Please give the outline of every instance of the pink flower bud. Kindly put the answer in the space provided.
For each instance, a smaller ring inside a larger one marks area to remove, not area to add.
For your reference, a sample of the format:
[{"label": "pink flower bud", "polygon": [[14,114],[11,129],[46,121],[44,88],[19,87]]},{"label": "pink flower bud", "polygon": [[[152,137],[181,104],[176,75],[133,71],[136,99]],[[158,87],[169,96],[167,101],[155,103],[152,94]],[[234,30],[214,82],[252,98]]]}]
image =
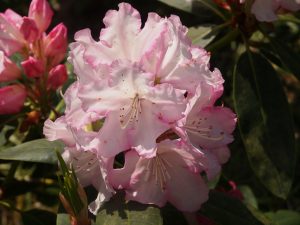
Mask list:
[{"label": "pink flower bud", "polygon": [[22,66],[26,75],[27,76],[32,78],[36,78],[41,76],[44,72],[45,71],[44,67],[43,62],[39,60],[32,57],[29,57],[29,58],[21,63]]},{"label": "pink flower bud", "polygon": [[17,85],[12,85],[1,88],[0,89],[0,115],[5,114],[10,114],[17,113],[22,109],[24,102],[26,98],[26,91],[24,87],[24,86],[16,84]]},{"label": "pink flower bud", "polygon": [[45,54],[47,57],[51,57],[51,65],[54,66],[61,62],[64,58],[67,50],[67,29],[64,24],[60,23],[60,24],[53,28],[53,30],[48,34],[44,40],[45,50]]},{"label": "pink flower bud", "polygon": [[21,25],[20,30],[23,35],[25,39],[26,40],[30,43],[31,43],[36,40],[39,36],[39,31],[36,24],[34,20],[28,17],[23,17],[23,21]]},{"label": "pink flower bud", "polygon": [[42,33],[48,28],[50,24],[52,19],[53,13],[49,4],[46,0],[32,0],[32,1],[29,8],[29,12],[28,14],[30,18],[34,19],[40,32]]},{"label": "pink flower bud", "polygon": [[0,51],[0,82],[5,82],[17,79],[20,77],[21,73],[20,69],[18,68],[16,64],[13,63],[10,59],[5,56],[3,51]]},{"label": "pink flower bud", "polygon": [[63,85],[65,81],[66,81],[68,77],[66,68],[64,64],[59,64],[61,65],[58,65],[52,69],[51,70],[49,73],[48,79],[47,83],[48,87],[55,90],[56,89],[62,85]]},{"label": "pink flower bud", "polygon": [[8,10],[4,13],[0,13],[0,50],[2,50],[8,55],[10,55],[18,51],[24,46],[25,42],[25,41],[22,34],[19,30],[19,25],[20,27],[21,21],[20,16],[11,10]]}]

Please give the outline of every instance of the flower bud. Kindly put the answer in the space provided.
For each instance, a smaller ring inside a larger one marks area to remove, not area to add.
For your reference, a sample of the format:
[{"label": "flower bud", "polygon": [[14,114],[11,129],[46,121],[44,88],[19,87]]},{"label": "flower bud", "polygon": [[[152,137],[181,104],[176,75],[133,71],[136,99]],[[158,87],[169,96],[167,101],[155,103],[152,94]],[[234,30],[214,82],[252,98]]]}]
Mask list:
[{"label": "flower bud", "polygon": [[48,87],[55,90],[56,89],[62,85],[64,84],[68,77],[66,68],[64,64],[59,64],[61,65],[58,65],[52,69],[50,70],[47,83]]},{"label": "flower bud", "polygon": [[38,39],[39,35],[39,31],[34,20],[28,17],[23,17],[23,21],[21,25],[20,30],[23,35],[25,39],[26,40],[30,43],[31,43],[37,39]]},{"label": "flower bud", "polygon": [[14,84],[16,85],[11,85],[0,88],[0,115],[5,114],[10,114],[17,113],[22,109],[24,102],[26,98],[26,91],[23,85]]},{"label": "flower bud", "polygon": [[21,73],[21,72],[17,65],[13,63],[10,59],[5,56],[3,51],[0,51],[0,82],[5,82],[17,79],[20,77]]},{"label": "flower bud", "polygon": [[45,55],[49,57],[52,57],[52,61],[56,62],[51,64],[53,65],[58,64],[65,56],[65,55],[67,48],[67,29],[64,25],[64,24],[61,23],[55,27],[46,37],[44,41],[45,49]]},{"label": "flower bud", "polygon": [[39,60],[32,57],[29,57],[29,58],[21,63],[22,66],[27,77],[34,78],[40,77],[44,72],[45,71],[44,68],[43,62]]},{"label": "flower bud", "polygon": [[51,22],[53,14],[53,12],[49,4],[46,0],[32,0],[32,1],[29,8],[29,12],[28,14],[30,18],[34,19],[41,34],[42,33],[49,27],[49,26]]}]

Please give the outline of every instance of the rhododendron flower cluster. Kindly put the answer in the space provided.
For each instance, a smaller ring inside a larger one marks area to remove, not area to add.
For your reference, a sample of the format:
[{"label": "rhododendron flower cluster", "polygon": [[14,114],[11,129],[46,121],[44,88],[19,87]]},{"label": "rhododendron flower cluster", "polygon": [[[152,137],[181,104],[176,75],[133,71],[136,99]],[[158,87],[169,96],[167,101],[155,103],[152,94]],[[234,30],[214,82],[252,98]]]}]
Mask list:
[{"label": "rhododendron flower cluster", "polygon": [[[8,8],[4,13],[0,13],[0,83],[0,89],[1,93],[0,98],[0,114],[9,114],[19,112],[22,108],[27,95],[36,105],[38,101],[43,106],[47,105],[47,98],[45,98],[50,90],[55,90],[65,82],[67,78],[67,74],[65,66],[59,63],[64,59],[67,47],[67,29],[63,24],[59,24],[51,30],[49,34],[45,33],[51,22],[53,13],[50,6],[46,0],[33,0],[30,5],[28,16],[23,17]],[[19,54],[21,61],[21,67],[17,66],[10,58],[13,54]],[[11,96],[14,92],[14,96],[8,98],[5,96]],[[22,72],[25,76],[21,76]]]},{"label": "rhododendron flower cluster", "polygon": [[[257,19],[257,20],[261,21],[270,22],[277,20],[277,12],[284,11],[298,11],[300,8],[300,1],[298,0],[255,0],[252,5],[251,9],[251,13],[253,13]],[[241,3],[244,3],[248,0],[240,0]]]},{"label": "rhododendron flower cluster", "polygon": [[[65,144],[64,158],[74,169],[82,186],[92,185],[99,191],[98,197],[88,206],[91,212],[96,213],[103,202],[107,201],[119,189],[125,190],[127,199],[147,204],[153,204],[163,207],[167,201],[182,211],[196,211],[208,198],[207,180],[213,179],[220,171],[221,165],[227,161],[230,155],[227,145],[233,141],[232,133],[236,123],[236,116],[231,110],[222,106],[215,106],[215,102],[222,94],[224,81],[218,69],[211,71],[209,63],[210,55],[203,49],[192,45],[187,35],[187,28],[181,24],[180,19],[173,15],[168,18],[162,18],[154,13],[149,13],[146,23],[142,28],[140,14],[127,3],[121,3],[118,10],[109,10],[103,21],[106,27],[101,30],[99,42],[94,40],[89,29],[78,31],[75,35],[75,42],[70,45],[69,62],[73,64],[78,80],[70,86],[64,95],[66,106],[65,115],[53,121],[47,120],[44,127],[44,133],[48,140],[62,140]],[[123,154],[126,162],[121,166],[118,158]]]}]

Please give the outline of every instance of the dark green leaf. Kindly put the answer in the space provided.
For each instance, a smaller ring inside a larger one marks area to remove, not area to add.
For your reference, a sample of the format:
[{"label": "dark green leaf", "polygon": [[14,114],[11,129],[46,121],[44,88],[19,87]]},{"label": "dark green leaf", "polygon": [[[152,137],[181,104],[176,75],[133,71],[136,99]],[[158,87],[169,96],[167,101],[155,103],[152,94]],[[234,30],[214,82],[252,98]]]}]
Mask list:
[{"label": "dark green leaf", "polygon": [[156,207],[142,204],[135,202],[131,201],[126,203],[122,194],[116,194],[110,201],[105,204],[103,209],[99,212],[96,218],[96,221],[94,225],[142,225],[140,224],[147,225],[163,225],[163,220],[160,213],[160,209]]},{"label": "dark green leaf", "polygon": [[9,148],[4,149],[0,151],[0,159],[7,160],[16,160],[34,162],[45,163],[49,163],[53,164],[57,162],[56,151],[62,151],[62,150],[64,146],[61,142],[57,141],[55,141],[51,142],[44,139],[40,139],[28,142]]},{"label": "dark green leaf", "polygon": [[264,225],[255,218],[243,203],[239,200],[235,198],[231,197],[224,193],[212,191],[209,196],[209,200],[203,205],[201,210],[203,214],[204,214],[218,223],[224,225],[233,225],[237,224],[242,225]]},{"label": "dark green leaf", "polygon": [[235,108],[238,115],[238,124],[250,163],[255,173],[264,185],[275,195],[282,198],[286,198],[290,189],[295,168],[295,162],[296,156],[293,124],[288,105],[283,89],[275,71],[266,59],[258,54],[249,52],[243,54],[240,58],[236,67],[234,78],[234,98]]},{"label": "dark green leaf", "polygon": [[270,43],[273,48],[274,52],[276,52],[276,53],[280,59],[284,67],[294,74],[298,79],[299,81],[300,79],[300,56],[292,49],[289,46],[282,42],[278,40],[271,38],[270,39]]},{"label": "dark green leaf", "polygon": [[25,225],[51,225],[55,224],[56,216],[55,214],[48,211],[35,209],[33,209],[22,213],[22,217],[23,223]]},{"label": "dark green leaf", "polygon": [[266,213],[266,217],[267,215],[272,221],[276,222],[276,225],[299,225],[300,223],[300,213],[294,211],[286,210],[280,210],[274,213],[272,212]]}]

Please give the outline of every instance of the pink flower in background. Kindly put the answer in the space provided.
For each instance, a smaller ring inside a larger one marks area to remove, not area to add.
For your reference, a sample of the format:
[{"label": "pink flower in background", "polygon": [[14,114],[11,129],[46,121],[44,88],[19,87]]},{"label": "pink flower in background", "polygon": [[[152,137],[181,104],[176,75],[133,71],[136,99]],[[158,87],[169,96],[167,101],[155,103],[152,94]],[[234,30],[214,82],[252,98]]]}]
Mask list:
[{"label": "pink flower in background", "polygon": [[24,86],[15,84],[17,85],[11,85],[0,88],[0,115],[5,114],[12,114],[17,113],[22,109],[24,102],[26,98],[26,91],[24,87]]},{"label": "pink flower in background", "polygon": [[17,65],[11,61],[8,57],[5,56],[4,52],[0,50],[0,82],[3,82],[12,81],[21,77],[21,72]]},{"label": "pink flower in background", "polygon": [[45,70],[43,62],[41,60],[34,58],[30,56],[27,60],[24,60],[21,64],[24,70],[25,74],[29,77],[34,78],[41,77],[43,74]]},{"label": "pink flower in background", "polygon": [[[255,0],[252,6],[251,11],[259,21],[270,22],[277,20],[277,12],[281,10],[281,9],[291,11],[298,11],[300,8],[300,2],[297,0]],[[245,0],[240,0],[241,3],[245,3]]]},{"label": "pink flower in background", "polygon": [[60,64],[50,70],[48,77],[47,84],[48,88],[54,89],[55,90],[59,87],[63,85],[66,81],[68,77],[67,72],[66,66],[64,64]]}]

